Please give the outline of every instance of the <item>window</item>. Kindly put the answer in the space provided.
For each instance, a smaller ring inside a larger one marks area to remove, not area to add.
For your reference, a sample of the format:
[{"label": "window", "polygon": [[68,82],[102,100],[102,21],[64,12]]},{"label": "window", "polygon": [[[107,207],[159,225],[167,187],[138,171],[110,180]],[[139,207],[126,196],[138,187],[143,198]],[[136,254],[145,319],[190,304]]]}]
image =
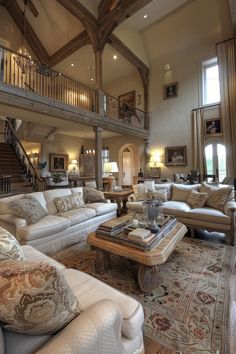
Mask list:
[{"label": "window", "polygon": [[104,170],[104,164],[105,162],[109,162],[109,147],[103,147],[102,150],[102,170]]},{"label": "window", "polygon": [[222,181],[226,176],[226,153],[225,146],[221,144],[217,143],[213,143],[215,144],[210,144],[205,147],[206,171],[208,175],[214,175],[214,174],[219,178],[219,182],[223,182]]},{"label": "window", "polygon": [[217,61],[217,57],[207,60],[202,63],[202,84],[203,82],[202,88],[203,98],[202,96],[203,101],[203,105],[213,104],[219,102],[220,100],[220,96],[219,75],[219,70]]}]

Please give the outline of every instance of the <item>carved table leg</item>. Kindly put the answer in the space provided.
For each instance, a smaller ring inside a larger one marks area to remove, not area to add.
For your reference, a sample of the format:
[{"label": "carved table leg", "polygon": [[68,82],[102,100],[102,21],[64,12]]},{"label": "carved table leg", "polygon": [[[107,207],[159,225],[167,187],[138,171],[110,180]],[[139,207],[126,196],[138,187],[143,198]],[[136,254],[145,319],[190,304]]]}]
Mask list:
[{"label": "carved table leg", "polygon": [[98,273],[103,273],[109,270],[110,268],[110,254],[107,252],[103,250],[96,248],[96,255],[97,255],[95,263],[95,268]]},{"label": "carved table leg", "polygon": [[154,266],[150,267],[141,264],[139,265],[138,274],[138,282],[140,289],[143,293],[149,293],[158,286],[161,281],[161,278],[159,274],[159,268],[158,266]]},{"label": "carved table leg", "polygon": [[120,216],[122,212],[121,207],[121,201],[117,200],[118,209],[117,210],[117,216]]},{"label": "carved table leg", "polygon": [[127,199],[125,199],[123,200],[122,213],[127,213],[127,209],[128,210],[126,205],[127,201]]}]

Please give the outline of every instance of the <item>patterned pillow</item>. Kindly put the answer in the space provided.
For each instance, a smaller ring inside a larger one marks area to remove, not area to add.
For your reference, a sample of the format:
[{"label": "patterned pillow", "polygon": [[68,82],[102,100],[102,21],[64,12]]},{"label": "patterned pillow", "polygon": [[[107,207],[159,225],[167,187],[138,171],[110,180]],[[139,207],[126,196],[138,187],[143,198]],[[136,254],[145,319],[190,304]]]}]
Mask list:
[{"label": "patterned pillow", "polygon": [[179,201],[187,202],[187,200],[192,190],[198,190],[198,185],[186,185],[172,184],[172,200]]},{"label": "patterned pillow", "polygon": [[9,232],[3,228],[1,226],[0,229],[0,263],[1,261],[10,260],[25,260],[23,250],[20,245],[16,238]]},{"label": "patterned pillow", "polygon": [[0,319],[2,327],[6,328],[13,331],[34,335],[49,334],[57,332],[79,314],[79,307],[77,299],[68,285],[62,273],[50,264],[44,263],[35,263],[24,261],[8,261],[2,263],[0,267]]},{"label": "patterned pillow", "polygon": [[93,188],[84,187],[84,201],[87,205],[87,203],[106,202],[105,198],[104,197],[104,193]]},{"label": "patterned pillow", "polygon": [[200,193],[194,190],[192,190],[187,200],[187,205],[188,203],[191,208],[201,208],[205,205],[207,198],[207,193]]},{"label": "patterned pillow", "polygon": [[9,203],[9,207],[15,210],[19,216],[25,219],[28,226],[29,225],[34,224],[48,214],[47,212],[35,197],[25,195],[24,197],[18,200],[12,201]]},{"label": "patterned pillow", "polygon": [[149,199],[153,199],[163,201],[167,201],[167,189],[160,189],[160,190],[153,192],[149,192]]},{"label": "patterned pillow", "polygon": [[63,213],[74,209],[85,207],[85,205],[81,193],[78,193],[74,194],[62,197],[58,197],[54,199],[54,201],[56,205],[56,207],[59,213]]},{"label": "patterned pillow", "polygon": [[207,198],[206,205],[207,206],[223,211],[224,211],[224,207],[226,203],[227,202],[231,200],[232,200],[234,191],[233,187],[229,186],[223,186],[219,187],[215,186],[211,186],[207,183],[203,182],[200,188],[200,192],[203,192],[208,194]]},{"label": "patterned pillow", "polygon": [[140,183],[142,184],[137,184],[132,186],[133,188],[134,194],[136,198],[137,201],[142,201],[147,200],[149,196],[148,195],[148,184],[142,183],[144,184]]}]

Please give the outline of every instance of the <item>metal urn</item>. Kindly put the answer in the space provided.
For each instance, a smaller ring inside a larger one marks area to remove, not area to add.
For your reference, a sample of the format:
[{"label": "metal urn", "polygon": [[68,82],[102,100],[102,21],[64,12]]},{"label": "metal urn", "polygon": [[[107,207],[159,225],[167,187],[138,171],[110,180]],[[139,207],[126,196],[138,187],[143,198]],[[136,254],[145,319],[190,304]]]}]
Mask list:
[{"label": "metal urn", "polygon": [[157,225],[156,220],[158,216],[160,213],[161,208],[160,207],[162,206],[162,202],[158,200],[150,199],[152,200],[147,200],[143,202],[144,208],[144,214],[147,221],[147,228],[151,230],[153,232],[158,232],[160,229],[161,228]]}]

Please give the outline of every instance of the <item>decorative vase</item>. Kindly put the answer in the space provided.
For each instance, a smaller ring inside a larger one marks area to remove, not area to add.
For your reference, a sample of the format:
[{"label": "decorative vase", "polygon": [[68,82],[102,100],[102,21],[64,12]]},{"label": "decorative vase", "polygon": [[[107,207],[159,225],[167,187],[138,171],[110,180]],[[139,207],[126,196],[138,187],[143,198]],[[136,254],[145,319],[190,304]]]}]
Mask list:
[{"label": "decorative vase", "polygon": [[151,230],[151,231],[155,233],[159,231],[160,229],[160,227],[156,224],[156,220],[160,212],[160,207],[162,206],[162,202],[158,200],[150,199],[152,200],[147,200],[143,202],[144,206],[144,214],[147,221],[147,228]]}]

